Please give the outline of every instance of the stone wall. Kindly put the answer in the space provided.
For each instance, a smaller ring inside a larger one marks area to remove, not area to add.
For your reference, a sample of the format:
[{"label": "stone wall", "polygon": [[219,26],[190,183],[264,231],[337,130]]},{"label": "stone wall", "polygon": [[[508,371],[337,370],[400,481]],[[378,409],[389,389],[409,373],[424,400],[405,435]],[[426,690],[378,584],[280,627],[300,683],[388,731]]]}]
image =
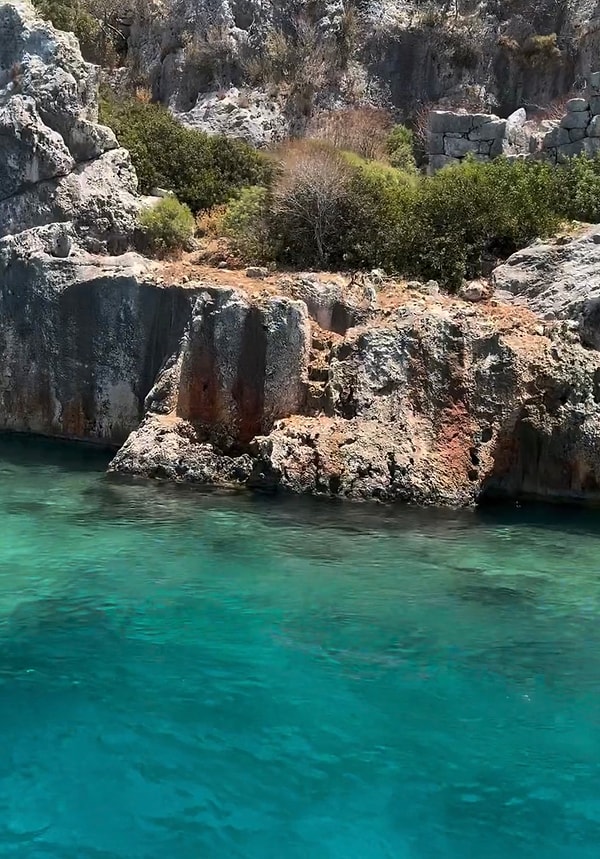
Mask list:
[{"label": "stone wall", "polygon": [[562,163],[570,158],[583,153],[593,157],[600,149],[600,71],[590,75],[586,92],[580,97],[570,99],[566,105],[566,112],[559,123],[552,123],[550,129],[545,122],[546,132],[541,141],[541,154],[554,163]]},{"label": "stone wall", "polygon": [[507,119],[503,119],[493,114],[471,114],[466,112],[432,111],[429,116],[427,143],[430,171],[434,172],[446,166],[459,163],[469,156],[480,161],[487,161],[501,155],[512,156],[523,155],[529,153],[529,135],[525,129],[527,120],[526,111],[520,108]]},{"label": "stone wall", "polygon": [[432,111],[429,116],[427,143],[429,171],[434,172],[446,166],[459,163],[469,156],[479,161],[487,161],[499,156],[542,159],[555,164],[563,162],[582,153],[592,157],[600,150],[600,71],[589,76],[585,93],[567,101],[565,115],[559,120],[528,121],[525,109],[521,108],[504,120],[493,114],[473,114],[462,111]]}]

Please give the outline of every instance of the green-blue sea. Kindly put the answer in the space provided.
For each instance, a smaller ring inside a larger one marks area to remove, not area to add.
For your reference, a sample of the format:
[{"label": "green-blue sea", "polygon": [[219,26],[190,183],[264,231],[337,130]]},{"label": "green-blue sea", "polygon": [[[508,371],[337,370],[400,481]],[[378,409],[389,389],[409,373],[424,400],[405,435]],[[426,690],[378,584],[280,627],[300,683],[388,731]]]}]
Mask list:
[{"label": "green-blue sea", "polygon": [[0,442],[0,856],[21,859],[594,859],[600,855],[600,512],[519,507],[473,512],[451,512],[212,494],[155,484],[110,482],[104,475],[106,455],[88,448],[9,437]]}]

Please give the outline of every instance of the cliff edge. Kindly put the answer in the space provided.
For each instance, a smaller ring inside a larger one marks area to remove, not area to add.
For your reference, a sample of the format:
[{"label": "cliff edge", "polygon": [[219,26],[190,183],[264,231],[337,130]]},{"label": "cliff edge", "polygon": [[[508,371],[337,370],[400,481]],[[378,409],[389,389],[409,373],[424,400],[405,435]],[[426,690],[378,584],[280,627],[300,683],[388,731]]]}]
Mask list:
[{"label": "cliff edge", "polygon": [[[98,124],[95,69],[83,61],[75,39],[36,19],[29,3],[13,1],[0,6],[0,157],[4,168],[0,181],[0,429],[98,441],[118,449],[110,472],[204,484],[286,490],[331,496],[446,504],[471,504],[489,496],[592,500],[599,498],[600,353],[581,344],[579,324],[559,316],[544,321],[529,309],[497,301],[476,285],[459,297],[442,296],[435,284],[400,284],[376,274],[363,281],[336,276],[283,275],[254,280],[233,272],[155,263],[130,251],[140,202],[128,153],[118,148],[111,132]],[[540,290],[519,271],[519,259],[509,262],[511,288],[525,303]],[[566,260],[585,254],[585,243],[575,242]],[[563,257],[549,250],[553,265]]]}]

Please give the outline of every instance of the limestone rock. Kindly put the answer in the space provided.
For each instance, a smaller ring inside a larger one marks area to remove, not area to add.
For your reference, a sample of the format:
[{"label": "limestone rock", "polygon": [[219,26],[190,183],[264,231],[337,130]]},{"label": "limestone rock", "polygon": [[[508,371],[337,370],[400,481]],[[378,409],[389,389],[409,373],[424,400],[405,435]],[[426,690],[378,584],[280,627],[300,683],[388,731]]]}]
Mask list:
[{"label": "limestone rock", "polygon": [[267,268],[263,267],[256,266],[252,266],[247,268],[245,273],[247,278],[256,279],[263,279],[268,277],[269,272]]},{"label": "limestone rock", "polygon": [[568,100],[566,104],[566,111],[569,113],[574,113],[581,112],[589,110],[589,103],[587,99],[580,97],[576,97]]},{"label": "limestone rock", "polygon": [[466,134],[472,130],[473,126],[473,121],[470,115],[465,113],[457,113],[450,111],[431,111],[428,120],[430,133],[440,133],[444,134],[453,133]]},{"label": "limestone rock", "polygon": [[459,290],[458,295],[465,301],[475,303],[487,300],[491,294],[491,290],[488,283],[478,281],[474,281],[463,284]]},{"label": "limestone rock", "polygon": [[584,344],[596,348],[600,348],[600,321],[596,309],[600,296],[600,228],[593,227],[587,229],[580,235],[560,244],[552,242],[537,242],[510,257],[505,264],[494,270],[493,277],[496,288],[505,294],[508,300],[527,306],[545,318],[570,319],[580,325]]},{"label": "limestone rock", "polygon": [[83,61],[77,42],[71,34],[61,33],[37,17],[29,0],[15,0],[0,5],[0,30],[2,45],[0,57],[0,160],[4,168],[0,180],[0,237],[57,222],[72,222],[77,240],[90,250],[124,251],[131,241],[140,204],[137,195],[137,181],[127,152],[118,148],[113,132],[97,123],[97,73],[94,67]]},{"label": "limestone rock", "polygon": [[151,414],[144,420],[139,428],[130,435],[109,466],[109,473],[215,486],[238,486],[246,484],[253,470],[253,459],[247,454],[229,456],[222,453],[199,435],[193,425],[179,418],[165,417]]},{"label": "limestone rock", "polygon": [[227,136],[242,139],[256,147],[263,147],[285,139],[289,133],[289,124],[279,103],[266,93],[254,89],[246,95],[234,86],[225,92],[220,90],[199,94],[195,105],[187,111],[181,111],[173,104],[173,112],[182,123],[192,128],[211,134],[223,134]]},{"label": "limestone rock", "polygon": [[585,111],[568,113],[561,119],[560,123],[561,127],[568,129],[575,128],[585,128],[588,126],[591,117],[589,111]]}]

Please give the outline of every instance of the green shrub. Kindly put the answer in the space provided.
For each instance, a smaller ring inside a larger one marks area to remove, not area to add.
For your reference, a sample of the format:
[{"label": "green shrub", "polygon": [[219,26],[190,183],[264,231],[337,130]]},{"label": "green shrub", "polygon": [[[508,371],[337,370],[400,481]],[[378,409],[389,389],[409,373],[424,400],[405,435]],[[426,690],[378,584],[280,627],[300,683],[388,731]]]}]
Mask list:
[{"label": "green shrub", "polygon": [[156,187],[164,187],[171,191],[195,213],[228,201],[241,187],[266,183],[271,175],[271,164],[267,157],[258,152],[245,143],[220,136],[211,136],[183,126],[162,106],[130,99],[118,102],[104,92],[101,102],[101,121],[113,128],[121,145],[129,150],[138,176],[140,191],[147,195]]},{"label": "green shrub", "polygon": [[412,253],[415,273],[427,278],[438,279],[450,286],[457,286],[464,277],[477,277],[481,272],[483,259],[488,255],[500,257],[508,255],[537,237],[551,234],[559,226],[558,201],[558,187],[555,170],[547,164],[521,161],[512,163],[503,158],[489,163],[470,161],[441,171],[434,176],[423,178],[420,184],[417,204],[413,213],[415,237]]},{"label": "green shrub", "polygon": [[[264,217],[271,244],[278,261],[303,267],[370,268],[380,267],[403,276],[431,277],[454,289],[466,277],[479,276],[488,258],[502,258],[539,236],[549,235],[558,228],[565,209],[562,173],[549,165],[537,162],[497,160],[488,164],[471,161],[444,170],[431,177],[408,173],[344,153],[340,162],[340,153],[324,146],[319,149],[296,145],[295,158],[284,160],[282,172],[273,191],[261,201],[268,210]],[[580,198],[570,208],[582,207]]]},{"label": "green shrub", "polygon": [[386,142],[386,148],[389,162],[395,168],[409,172],[416,172],[416,163],[414,155],[414,140],[412,131],[403,125],[395,125],[391,131]]},{"label": "green shrub", "polygon": [[36,10],[41,17],[50,21],[57,29],[74,33],[79,42],[84,59],[112,68],[117,62],[118,58],[126,49],[126,40],[116,28],[109,29],[102,26],[102,18],[110,15],[113,6],[105,0],[61,0],[32,0]]},{"label": "green shrub", "polygon": [[269,239],[269,232],[267,220],[268,214],[268,189],[260,186],[251,186],[242,190],[237,198],[230,203],[222,221],[222,228],[224,233],[230,240],[234,249],[245,261],[250,263],[265,262],[272,257],[273,251]]},{"label": "green shrub", "polygon": [[404,271],[409,264],[413,237],[414,219],[413,212],[418,191],[418,182],[415,176],[375,162],[359,164],[355,163],[355,168],[350,182],[345,220],[348,225],[344,239],[346,247],[343,256],[345,264],[353,268],[383,268],[388,271]]},{"label": "green shrub", "polygon": [[145,237],[151,251],[160,257],[182,250],[194,235],[195,223],[194,218],[189,208],[173,197],[162,198],[156,205],[141,210],[139,217],[139,226]]},{"label": "green shrub", "polygon": [[566,217],[589,222],[600,222],[600,154],[597,154],[592,160],[583,154],[572,159],[560,170],[561,200],[561,210]]}]

